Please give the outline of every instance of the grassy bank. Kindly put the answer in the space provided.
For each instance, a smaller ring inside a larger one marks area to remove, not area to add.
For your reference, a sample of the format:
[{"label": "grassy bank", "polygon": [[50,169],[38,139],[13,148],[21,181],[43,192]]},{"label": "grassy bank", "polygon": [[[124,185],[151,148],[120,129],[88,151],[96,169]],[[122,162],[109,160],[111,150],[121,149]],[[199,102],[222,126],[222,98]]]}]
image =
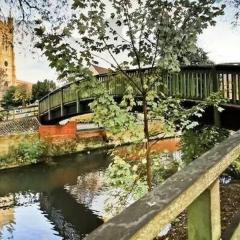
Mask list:
[{"label": "grassy bank", "polygon": [[0,137],[0,170],[5,169],[24,166],[37,163],[51,160],[52,157],[57,156],[74,153],[87,151],[106,147],[107,145],[104,141],[100,140],[69,140],[57,143],[53,143],[49,141],[43,141],[39,140],[38,134],[19,134],[15,135]]},{"label": "grassy bank", "polygon": [[33,133],[31,134],[18,134],[12,135],[0,136],[0,157],[7,155],[11,152],[14,147],[16,147],[22,142],[26,140],[30,142],[31,142],[35,141],[38,137],[38,135],[37,133]]},{"label": "grassy bank", "polygon": [[[60,142],[43,141],[39,140],[38,134],[18,134],[20,135],[15,135],[3,137],[0,137],[0,147],[1,151],[0,158],[0,170],[5,169],[24,166],[32,164],[36,164],[40,162],[51,161],[52,156],[53,157],[75,153],[79,153],[91,151],[99,149],[113,148],[116,144],[114,141],[106,142],[101,139],[85,139],[68,140]],[[176,146],[178,139],[173,140],[167,139],[165,140],[167,141],[155,142],[156,150],[163,151],[162,147],[163,148],[172,151]],[[135,143],[135,145],[133,141],[129,141],[124,143],[118,144],[123,147],[118,148],[121,153],[127,153],[132,152],[139,151],[140,145]]]}]

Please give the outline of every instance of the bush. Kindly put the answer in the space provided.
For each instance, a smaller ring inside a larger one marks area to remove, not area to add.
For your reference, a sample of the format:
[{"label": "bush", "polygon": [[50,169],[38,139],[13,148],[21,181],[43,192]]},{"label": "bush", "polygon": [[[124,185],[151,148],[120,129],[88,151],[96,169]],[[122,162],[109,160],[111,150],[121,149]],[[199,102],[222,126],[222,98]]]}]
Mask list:
[{"label": "bush", "polygon": [[214,127],[209,126],[205,126],[205,127],[199,129],[195,129],[187,130],[182,136],[181,141],[182,159],[183,161],[186,165],[192,161],[199,157],[204,153],[213,148],[216,144],[221,142],[229,136],[229,131],[225,129]]},{"label": "bush", "polygon": [[77,141],[75,140],[64,140],[66,141],[55,143],[50,142],[52,141],[46,141],[45,143],[47,150],[47,155],[50,156],[57,156],[61,155],[75,152],[77,148]]},{"label": "bush", "polygon": [[14,153],[18,162],[33,163],[37,163],[41,158],[47,154],[47,148],[46,144],[42,141],[38,140],[34,141],[36,142],[24,141],[18,145],[17,149],[15,149]]},{"label": "bush", "polygon": [[[189,163],[199,157],[206,152],[215,146],[216,144],[221,142],[226,139],[229,135],[229,131],[225,129],[214,127],[207,126],[209,127],[204,127],[200,129],[194,130],[189,130],[183,134],[181,141],[182,157],[182,159],[185,164],[185,165]],[[240,158],[239,158],[225,171],[227,172],[223,173],[236,179],[240,179]]]},{"label": "bush", "polygon": [[17,147],[13,146],[9,148],[9,154],[0,157],[0,166],[2,167],[26,164],[36,163],[41,160],[41,158],[47,155],[47,145],[43,142],[42,141],[33,139],[33,141],[27,140],[24,141],[20,143]]}]

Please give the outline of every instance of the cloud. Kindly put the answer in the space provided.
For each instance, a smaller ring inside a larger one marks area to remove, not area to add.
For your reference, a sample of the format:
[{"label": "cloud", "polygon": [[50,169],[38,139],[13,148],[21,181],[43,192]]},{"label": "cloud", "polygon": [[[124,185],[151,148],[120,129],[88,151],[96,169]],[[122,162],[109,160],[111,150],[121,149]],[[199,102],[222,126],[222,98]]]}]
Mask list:
[{"label": "cloud", "polygon": [[45,79],[54,80],[58,77],[55,71],[49,67],[48,62],[44,57],[36,57],[36,56],[31,54],[31,53],[26,54],[20,53],[16,50],[16,71],[17,79],[18,79],[31,82],[43,81]]},{"label": "cloud", "polygon": [[234,62],[240,62],[240,29],[236,28],[232,28],[234,27],[229,23],[225,22],[218,22],[216,26],[214,27],[210,27],[204,31],[202,35],[199,38],[198,42],[200,47],[201,47],[206,51],[208,52],[208,57],[209,55],[210,59],[217,63]]}]

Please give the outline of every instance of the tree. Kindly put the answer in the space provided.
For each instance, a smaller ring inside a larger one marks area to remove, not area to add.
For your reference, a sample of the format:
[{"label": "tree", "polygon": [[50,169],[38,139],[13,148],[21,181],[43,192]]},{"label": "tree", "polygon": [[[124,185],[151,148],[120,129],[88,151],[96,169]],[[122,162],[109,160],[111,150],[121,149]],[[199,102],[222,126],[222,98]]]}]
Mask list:
[{"label": "tree", "polygon": [[15,101],[20,103],[23,107],[24,106],[29,102],[31,98],[31,94],[30,93],[24,86],[20,85],[15,88],[14,99]]},{"label": "tree", "polygon": [[32,89],[32,101],[35,101],[40,99],[55,89],[56,89],[56,85],[53,81],[45,79],[43,82],[39,81],[35,84],[33,84]]},{"label": "tree", "polygon": [[189,53],[187,56],[187,58],[191,65],[205,65],[214,64],[214,62],[210,60],[206,52],[201,48],[197,48],[196,52],[194,53]]},{"label": "tree", "polygon": [[[59,73],[59,78],[71,81],[80,80],[83,76],[89,83],[88,88],[95,81],[87,67],[92,63],[101,61],[110,65],[114,71],[119,73],[122,80],[126,85],[126,95],[123,99],[122,105],[118,106],[112,97],[104,90],[97,94],[100,84],[95,84],[93,89],[98,97],[91,106],[95,114],[95,120],[109,128],[117,130],[123,130],[134,128],[136,120],[130,113],[134,105],[141,104],[143,113],[144,135],[147,181],[149,191],[152,187],[152,161],[150,157],[149,119],[158,116],[167,125],[166,132],[171,127],[176,128],[172,122],[166,119],[172,116],[167,112],[173,105],[178,111],[172,119],[183,117],[182,126],[186,126],[189,122],[186,114],[180,116],[180,105],[178,100],[169,98],[165,94],[163,85],[158,86],[164,74],[172,74],[180,71],[180,63],[189,64],[188,55],[197,51],[196,42],[198,34],[210,25],[214,25],[216,16],[223,14],[224,5],[217,7],[210,1],[202,0],[198,1],[180,0],[171,1],[143,0],[133,2],[128,0],[106,1],[94,0],[88,1],[80,0],[72,2],[73,11],[72,16],[66,26],[56,26],[53,32],[44,27],[44,22],[38,21],[39,26],[35,32],[41,39],[37,45],[45,54],[50,62],[50,66],[55,68]],[[126,70],[132,67],[137,68],[136,76],[130,76]],[[149,74],[145,74],[143,69],[147,66],[154,70]],[[139,95],[141,100],[136,102],[134,96]],[[161,93],[155,90],[161,88]]]},{"label": "tree", "polygon": [[21,105],[21,103],[20,102],[16,102],[15,99],[16,86],[10,86],[5,93],[3,97],[3,101],[4,105],[6,108],[13,107]]}]

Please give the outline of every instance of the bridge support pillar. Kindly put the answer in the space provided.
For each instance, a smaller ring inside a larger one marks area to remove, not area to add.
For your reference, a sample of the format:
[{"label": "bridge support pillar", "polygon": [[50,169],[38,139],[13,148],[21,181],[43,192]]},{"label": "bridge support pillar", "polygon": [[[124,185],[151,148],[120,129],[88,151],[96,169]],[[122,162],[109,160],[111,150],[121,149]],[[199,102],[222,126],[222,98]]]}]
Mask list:
[{"label": "bridge support pillar", "polygon": [[219,240],[221,236],[220,208],[220,199],[219,180],[217,180],[194,201],[188,208],[188,240],[199,240],[203,239],[208,240]]}]

